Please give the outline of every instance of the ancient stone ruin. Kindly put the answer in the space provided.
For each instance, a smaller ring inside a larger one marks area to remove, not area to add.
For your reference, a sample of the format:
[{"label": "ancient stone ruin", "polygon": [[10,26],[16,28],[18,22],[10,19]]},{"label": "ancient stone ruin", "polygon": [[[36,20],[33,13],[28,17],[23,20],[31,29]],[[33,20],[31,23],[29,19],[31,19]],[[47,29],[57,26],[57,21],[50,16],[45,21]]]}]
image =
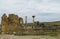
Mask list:
[{"label": "ancient stone ruin", "polygon": [[7,33],[19,32],[20,30],[20,26],[23,26],[23,19],[22,18],[17,16],[18,15],[13,14],[9,14],[8,17],[5,13],[2,17],[2,33],[6,34]]}]

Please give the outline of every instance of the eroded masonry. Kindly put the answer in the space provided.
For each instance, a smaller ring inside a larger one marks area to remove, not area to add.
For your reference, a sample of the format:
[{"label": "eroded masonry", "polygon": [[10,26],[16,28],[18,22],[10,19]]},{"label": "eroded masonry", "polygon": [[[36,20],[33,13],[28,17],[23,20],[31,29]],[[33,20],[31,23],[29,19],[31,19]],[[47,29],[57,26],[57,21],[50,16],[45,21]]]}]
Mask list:
[{"label": "eroded masonry", "polygon": [[17,16],[18,15],[13,14],[9,14],[8,17],[5,13],[2,17],[2,33],[8,33],[19,32],[20,30],[20,26],[23,26],[23,19],[22,18]]}]

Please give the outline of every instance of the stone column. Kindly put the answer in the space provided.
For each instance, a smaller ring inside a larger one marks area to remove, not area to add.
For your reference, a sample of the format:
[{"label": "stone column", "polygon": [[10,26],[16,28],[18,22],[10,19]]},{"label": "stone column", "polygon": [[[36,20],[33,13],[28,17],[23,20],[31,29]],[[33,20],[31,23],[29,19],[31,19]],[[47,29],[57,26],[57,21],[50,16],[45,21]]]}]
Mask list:
[{"label": "stone column", "polygon": [[5,34],[7,32],[7,28],[8,22],[7,24],[8,20],[6,15],[5,13],[2,17],[2,34]]}]

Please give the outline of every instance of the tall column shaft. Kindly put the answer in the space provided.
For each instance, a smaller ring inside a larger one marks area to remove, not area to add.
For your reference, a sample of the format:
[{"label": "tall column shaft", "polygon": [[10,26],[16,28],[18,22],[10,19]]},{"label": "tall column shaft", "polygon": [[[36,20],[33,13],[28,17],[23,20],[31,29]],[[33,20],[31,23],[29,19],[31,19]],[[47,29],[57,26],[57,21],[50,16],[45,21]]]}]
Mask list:
[{"label": "tall column shaft", "polygon": [[25,24],[27,24],[27,16],[25,16]]},{"label": "tall column shaft", "polygon": [[34,24],[34,20],[35,16],[32,16],[33,20],[33,24]]}]

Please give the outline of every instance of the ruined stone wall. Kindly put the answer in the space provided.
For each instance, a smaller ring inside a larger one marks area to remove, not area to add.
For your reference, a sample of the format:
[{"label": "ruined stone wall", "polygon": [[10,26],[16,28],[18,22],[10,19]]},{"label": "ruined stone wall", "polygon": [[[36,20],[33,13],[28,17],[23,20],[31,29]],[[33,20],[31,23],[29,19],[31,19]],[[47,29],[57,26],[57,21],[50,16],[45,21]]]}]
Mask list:
[{"label": "ruined stone wall", "polygon": [[[17,15],[13,14],[9,14],[8,18],[6,15],[3,15],[2,18],[2,31],[6,33],[9,32],[7,33],[19,32],[20,31],[20,27],[22,25],[20,24],[24,24],[23,23],[23,21],[21,17],[20,19]],[[21,22],[22,22],[22,23],[19,23]]]},{"label": "ruined stone wall", "polygon": [[6,33],[8,24],[8,20],[6,15],[5,13],[2,17],[2,33]]}]

